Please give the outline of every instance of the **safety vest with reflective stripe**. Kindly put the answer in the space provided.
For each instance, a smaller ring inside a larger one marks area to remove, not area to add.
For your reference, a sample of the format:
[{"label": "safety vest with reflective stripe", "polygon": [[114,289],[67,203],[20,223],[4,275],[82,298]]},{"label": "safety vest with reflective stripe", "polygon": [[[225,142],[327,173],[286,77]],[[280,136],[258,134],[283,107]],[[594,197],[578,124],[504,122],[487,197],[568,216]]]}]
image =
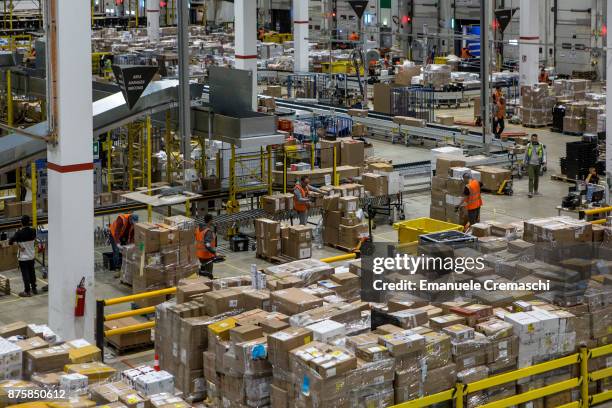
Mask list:
[{"label": "safety vest with reflective stripe", "polygon": [[506,107],[505,103],[499,102],[497,104],[497,108],[496,117],[499,119],[504,119],[506,115]]},{"label": "safety vest with reflective stripe", "polygon": [[473,179],[468,183],[469,195],[466,204],[467,210],[474,210],[480,208],[483,204],[481,197],[480,186],[479,181]]},{"label": "safety vest with reflective stripe", "polygon": [[[308,210],[308,208],[307,204],[302,202],[298,200],[297,195],[294,195],[294,207],[295,211],[300,212],[304,212]],[[309,192],[308,188],[304,188],[298,183],[295,187],[295,189],[299,190],[301,194],[302,198],[308,198]]]},{"label": "safety vest with reflective stripe", "polygon": [[111,224],[110,228],[110,232],[115,242],[119,243],[122,237],[124,237],[127,232],[128,234],[128,242],[133,239],[133,235],[129,229],[133,227],[130,222],[130,214],[120,214],[115,221]]},{"label": "safety vest with reflective stripe", "polygon": [[196,256],[201,260],[207,260],[211,259],[215,257],[214,253],[210,252],[205,243],[205,238],[210,230],[213,234],[213,238],[211,242],[210,241],[210,246],[212,249],[216,249],[216,238],[210,228],[202,229],[198,228],[195,230],[196,252]]},{"label": "safety vest with reflective stripe", "polygon": [[[536,152],[540,160],[540,164],[542,162],[543,158],[543,149],[542,144],[539,144],[538,143]],[[533,144],[531,143],[529,143],[527,151],[527,155],[528,159],[531,159],[531,157],[533,149]]]}]

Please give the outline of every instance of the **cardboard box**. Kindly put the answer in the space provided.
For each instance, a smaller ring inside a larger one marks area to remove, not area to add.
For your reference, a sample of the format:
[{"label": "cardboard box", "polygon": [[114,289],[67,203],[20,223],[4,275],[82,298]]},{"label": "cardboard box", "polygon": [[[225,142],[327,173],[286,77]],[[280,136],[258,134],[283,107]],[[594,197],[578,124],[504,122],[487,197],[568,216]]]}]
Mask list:
[{"label": "cardboard box", "polygon": [[320,140],[320,166],[322,169],[329,168],[333,167],[333,156],[334,146],[336,149],[336,165],[339,166],[342,161],[342,142],[339,140],[332,141],[324,140]]},{"label": "cardboard box", "polygon": [[394,116],[393,118],[393,122],[402,125],[413,127],[423,128],[426,124],[425,120],[411,117],[399,116]]},{"label": "cardboard box", "polygon": [[348,249],[352,249],[356,247],[362,234],[366,234],[368,231],[368,226],[365,224],[360,224],[353,226],[339,225],[339,241],[338,245]]},{"label": "cardboard box", "polygon": [[474,169],[480,172],[481,179],[482,185],[483,183],[482,189],[490,191],[498,191],[499,187],[500,187],[504,180],[509,180],[511,175],[509,170],[501,168],[490,166],[479,166]]},{"label": "cardboard box", "polygon": [[365,189],[370,192],[374,196],[384,196],[388,195],[388,189],[389,181],[387,176],[379,174],[373,173],[364,173],[362,176],[362,183]]},{"label": "cardboard box", "polygon": [[215,316],[241,307],[241,291],[233,288],[224,289],[208,292],[203,295],[203,299],[206,309],[206,313],[210,316]]},{"label": "cardboard box", "polygon": [[62,370],[64,366],[70,363],[69,353],[67,349],[57,345],[56,347],[44,348],[27,351],[24,356],[25,362],[25,367],[24,375],[27,379],[34,373],[45,373]]},{"label": "cardboard box", "polygon": [[339,211],[343,212],[344,213],[349,212],[353,212],[357,211],[359,202],[359,198],[357,197],[340,197],[338,200],[338,205]]},{"label": "cardboard box", "polygon": [[[140,330],[140,331],[112,336],[106,339],[117,347],[120,348],[128,347],[141,344],[147,344],[151,342],[151,329]],[[109,330],[119,328],[140,324],[140,321],[132,317],[127,317],[121,319],[105,322],[104,325],[105,330]]]},{"label": "cardboard box", "polygon": [[283,290],[272,292],[270,298],[272,311],[292,315],[300,313],[323,305],[323,300],[306,292],[305,290],[296,288],[290,288]]},{"label": "cardboard box", "polygon": [[[19,268],[18,267],[18,245],[8,245],[8,241],[3,241],[5,242],[0,242],[0,272]],[[0,289],[0,294],[2,291]],[[3,244],[6,243],[6,245]]]},{"label": "cardboard box", "polygon": [[7,338],[14,336],[26,336],[27,332],[27,323],[20,321],[16,321],[18,322],[11,323],[0,327],[0,337]]},{"label": "cardboard box", "polygon": [[272,365],[285,370],[289,370],[289,352],[296,348],[310,343],[313,339],[312,331],[306,328],[289,328],[272,334],[267,337],[268,347],[268,358]]},{"label": "cardboard box", "polygon": [[459,157],[447,156],[439,156],[436,161],[436,171],[435,176],[443,178],[450,178],[450,169],[453,167],[465,167],[466,161]]},{"label": "cardboard box", "polygon": [[265,196],[261,198],[262,203],[262,207],[266,213],[271,214],[276,214],[282,212],[286,210],[286,197],[279,195],[274,195],[270,196]]},{"label": "cardboard box", "polygon": [[363,167],[364,161],[364,142],[357,140],[348,139],[350,140],[343,140],[341,146],[342,151],[341,156],[341,165],[346,166],[350,166]]},{"label": "cardboard box", "polygon": [[447,126],[453,126],[454,124],[454,116],[449,114],[436,114],[436,121],[440,124]]},{"label": "cardboard box", "polygon": [[423,350],[425,347],[426,342],[424,336],[409,330],[406,330],[384,335],[379,337],[379,343],[387,348],[390,354],[395,357],[399,357],[407,355]]},{"label": "cardboard box", "polygon": [[438,207],[438,206],[431,205],[430,208],[430,218],[443,221],[446,221],[446,206],[442,206]]}]

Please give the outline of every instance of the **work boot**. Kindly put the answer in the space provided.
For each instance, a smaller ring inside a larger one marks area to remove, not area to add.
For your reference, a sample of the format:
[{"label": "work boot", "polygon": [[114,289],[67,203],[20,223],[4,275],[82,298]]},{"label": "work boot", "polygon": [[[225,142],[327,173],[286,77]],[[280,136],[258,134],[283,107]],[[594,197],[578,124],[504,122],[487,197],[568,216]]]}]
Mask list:
[{"label": "work boot", "polygon": [[38,290],[35,288],[32,289],[32,294],[34,295],[38,295]]},{"label": "work boot", "polygon": [[528,197],[531,198],[533,197],[533,194],[532,193],[528,193]]},{"label": "work boot", "polygon": [[17,295],[20,297],[30,297],[32,296],[30,292],[22,292]]}]

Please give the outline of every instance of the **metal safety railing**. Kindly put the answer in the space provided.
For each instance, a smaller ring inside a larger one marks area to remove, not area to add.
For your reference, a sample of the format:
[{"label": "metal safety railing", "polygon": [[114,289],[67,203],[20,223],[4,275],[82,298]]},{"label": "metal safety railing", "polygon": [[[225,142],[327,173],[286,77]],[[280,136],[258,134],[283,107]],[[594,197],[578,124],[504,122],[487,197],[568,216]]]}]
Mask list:
[{"label": "metal safety railing", "polygon": [[395,405],[391,408],[417,408],[426,407],[443,402],[452,402],[456,408],[462,408],[466,405],[464,400],[471,394],[511,382],[573,365],[579,365],[578,376],[569,379],[530,390],[526,392],[480,405],[479,408],[502,408],[521,404],[575,388],[579,388],[580,395],[579,400],[562,405],[558,408],[586,408],[612,399],[612,390],[604,391],[593,395],[589,395],[589,383],[597,381],[605,378],[612,377],[612,367],[602,369],[589,372],[589,361],[596,358],[612,354],[612,344],[591,349],[581,347],[579,352],[571,355],[501,374],[471,383],[457,383],[454,388],[413,400]]},{"label": "metal safety railing", "polygon": [[[156,307],[152,306],[121,312],[109,314],[105,314],[105,307],[128,303],[140,300],[172,295],[176,293],[178,287],[171,287],[169,288],[109,299],[100,299],[96,301],[95,337],[96,345],[102,352],[102,361],[104,358],[104,351],[105,339],[114,336],[131,333],[143,330],[152,329],[156,326],[156,321],[150,321],[113,329],[105,329],[104,323],[128,317],[155,314]],[[358,252],[354,252],[346,254],[320,259],[320,261],[327,263],[331,263],[354,259],[358,256]]]},{"label": "metal safety railing", "polygon": [[145,322],[133,325],[106,330],[103,323],[129,317],[144,315],[155,313],[155,307],[153,306],[105,315],[105,307],[132,302],[139,300],[171,295],[176,293],[177,289],[176,287],[169,288],[109,299],[101,299],[96,301],[96,328],[95,333],[96,345],[102,352],[102,359],[104,359],[104,349],[105,339],[109,337],[155,328],[155,321]]},{"label": "metal safety railing", "polygon": [[[591,216],[600,214],[604,214],[609,215],[612,211],[612,206],[607,206],[605,207],[582,210],[579,213],[579,219],[585,219]],[[605,224],[607,220],[606,217],[597,220],[589,221],[593,224]]]}]

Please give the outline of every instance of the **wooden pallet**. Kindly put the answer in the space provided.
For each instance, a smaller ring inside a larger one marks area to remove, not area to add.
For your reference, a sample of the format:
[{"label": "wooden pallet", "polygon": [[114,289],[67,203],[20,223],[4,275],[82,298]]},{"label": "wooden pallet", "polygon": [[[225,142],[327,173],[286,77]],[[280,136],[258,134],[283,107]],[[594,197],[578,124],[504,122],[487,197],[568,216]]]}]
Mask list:
[{"label": "wooden pallet", "polygon": [[348,253],[353,252],[353,248],[346,248],[346,247],[335,244],[331,244],[327,243],[329,244],[324,244],[332,248],[334,248]]},{"label": "wooden pallet", "polygon": [[146,351],[152,349],[154,346],[154,342],[150,341],[145,343],[141,343],[128,346],[120,346],[112,342],[107,340],[106,345],[111,347],[115,351],[116,355],[124,355],[128,353],[136,353],[142,351]]},{"label": "wooden pallet", "polygon": [[522,124],[523,127],[532,128],[543,128],[549,126],[549,124]]},{"label": "wooden pallet", "polygon": [[577,180],[569,178],[569,177],[562,175],[551,175],[551,180],[560,181],[574,184]]},{"label": "wooden pallet", "polygon": [[11,291],[10,284],[10,280],[6,277],[4,275],[0,275],[0,295],[10,295]]},{"label": "wooden pallet", "polygon": [[281,255],[273,257],[268,257],[264,255],[258,254],[256,254],[256,258],[261,259],[273,264],[282,264],[295,261],[296,259],[293,258],[285,255]]}]

